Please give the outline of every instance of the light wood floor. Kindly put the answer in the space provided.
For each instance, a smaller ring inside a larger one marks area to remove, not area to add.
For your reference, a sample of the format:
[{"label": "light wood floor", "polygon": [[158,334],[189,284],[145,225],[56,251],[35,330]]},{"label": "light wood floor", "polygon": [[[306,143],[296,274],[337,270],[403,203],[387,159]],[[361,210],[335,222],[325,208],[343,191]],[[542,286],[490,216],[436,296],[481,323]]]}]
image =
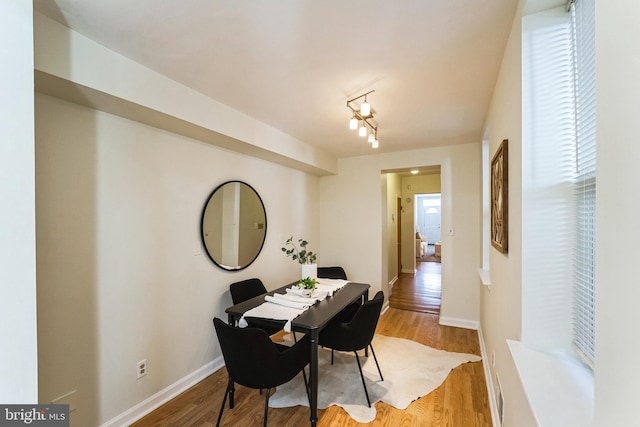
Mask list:
[{"label": "light wood floor", "polygon": [[[371,424],[359,424],[352,420],[344,410],[335,406],[319,411],[318,427],[374,426],[404,427],[431,426],[465,427],[470,426],[491,427],[491,420],[482,362],[464,364],[453,370],[443,384],[430,394],[415,401],[404,411],[396,409],[384,403],[376,403],[377,417]],[[222,369],[132,425],[136,427],[163,426],[214,426],[223,396],[227,380],[226,370]],[[410,339],[432,347],[449,351],[472,353],[481,355],[476,331],[438,325],[437,315],[389,308],[381,317],[376,333]],[[237,386],[236,393],[236,405],[233,410],[225,409],[222,422],[223,426],[255,426],[262,425],[264,398],[258,391]],[[269,426],[309,426],[309,411],[307,407],[269,409]]]},{"label": "light wood floor", "polygon": [[392,290],[392,294],[389,299],[389,303],[391,307],[404,310],[417,311],[426,313],[439,314],[441,302],[441,264],[436,262],[416,262],[416,274],[401,273]]}]

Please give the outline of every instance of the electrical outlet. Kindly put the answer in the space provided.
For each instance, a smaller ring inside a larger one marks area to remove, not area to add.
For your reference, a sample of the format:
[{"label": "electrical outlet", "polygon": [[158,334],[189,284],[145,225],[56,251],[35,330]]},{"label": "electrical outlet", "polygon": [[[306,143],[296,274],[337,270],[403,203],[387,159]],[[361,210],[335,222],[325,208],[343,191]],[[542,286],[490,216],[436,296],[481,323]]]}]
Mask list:
[{"label": "electrical outlet", "polygon": [[147,359],[143,359],[137,363],[137,378],[139,379],[145,376],[146,376],[148,370],[147,365]]}]

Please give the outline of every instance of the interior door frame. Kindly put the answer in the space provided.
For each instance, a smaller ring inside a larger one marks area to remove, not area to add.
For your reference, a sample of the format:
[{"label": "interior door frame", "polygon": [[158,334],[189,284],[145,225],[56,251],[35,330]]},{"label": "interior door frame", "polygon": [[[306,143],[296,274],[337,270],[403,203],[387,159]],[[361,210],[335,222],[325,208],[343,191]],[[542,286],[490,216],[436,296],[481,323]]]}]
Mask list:
[{"label": "interior door frame", "polygon": [[402,271],[402,228],[401,223],[402,201],[401,197],[396,197],[396,223],[397,231],[396,229],[397,237],[397,276],[399,277]]}]

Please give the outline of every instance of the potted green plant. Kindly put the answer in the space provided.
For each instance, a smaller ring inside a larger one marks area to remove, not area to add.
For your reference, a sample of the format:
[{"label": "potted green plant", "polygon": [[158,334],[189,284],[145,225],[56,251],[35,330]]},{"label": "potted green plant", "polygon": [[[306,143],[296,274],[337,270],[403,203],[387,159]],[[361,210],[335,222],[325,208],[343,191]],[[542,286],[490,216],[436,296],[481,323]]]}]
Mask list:
[{"label": "potted green plant", "polygon": [[298,245],[295,244],[291,236],[285,243],[285,244],[281,249],[287,257],[291,257],[291,259],[298,262],[302,267],[302,273],[301,278],[317,278],[317,263],[316,265],[317,254],[307,249],[308,241],[304,239],[298,239]]},{"label": "potted green plant", "polygon": [[310,297],[313,293],[313,292],[316,288],[316,286],[319,282],[315,279],[310,277],[306,277],[299,280],[297,283],[298,288],[303,290],[303,294],[308,297]]}]

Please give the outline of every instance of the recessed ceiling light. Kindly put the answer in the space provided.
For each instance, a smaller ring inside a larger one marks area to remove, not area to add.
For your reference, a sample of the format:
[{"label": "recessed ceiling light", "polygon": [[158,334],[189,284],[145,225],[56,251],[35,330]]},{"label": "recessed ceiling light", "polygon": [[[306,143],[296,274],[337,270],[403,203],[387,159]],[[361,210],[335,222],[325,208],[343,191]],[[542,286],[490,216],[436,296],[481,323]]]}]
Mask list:
[{"label": "recessed ceiling light", "polygon": [[416,170],[413,170],[412,169],[411,174],[416,174],[420,171]]}]

